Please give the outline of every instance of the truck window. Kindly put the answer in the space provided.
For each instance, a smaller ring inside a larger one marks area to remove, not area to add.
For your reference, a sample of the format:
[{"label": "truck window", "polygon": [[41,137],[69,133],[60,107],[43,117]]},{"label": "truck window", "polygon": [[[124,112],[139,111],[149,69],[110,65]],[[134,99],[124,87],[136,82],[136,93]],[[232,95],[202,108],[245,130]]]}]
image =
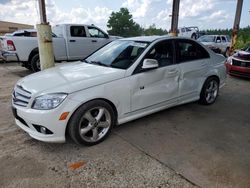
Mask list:
[{"label": "truck window", "polygon": [[86,37],[86,34],[84,26],[71,26],[70,29],[70,33],[72,37]]},{"label": "truck window", "polygon": [[221,43],[221,39],[220,36],[217,36],[216,39],[216,43]]},{"label": "truck window", "polygon": [[91,37],[100,38],[105,38],[106,36],[103,32],[98,29],[94,27],[88,27],[88,30]]},{"label": "truck window", "polygon": [[226,37],[225,36],[221,36],[221,39],[224,44],[226,41]]},{"label": "truck window", "polygon": [[184,33],[185,32],[185,28],[181,28],[181,32]]}]

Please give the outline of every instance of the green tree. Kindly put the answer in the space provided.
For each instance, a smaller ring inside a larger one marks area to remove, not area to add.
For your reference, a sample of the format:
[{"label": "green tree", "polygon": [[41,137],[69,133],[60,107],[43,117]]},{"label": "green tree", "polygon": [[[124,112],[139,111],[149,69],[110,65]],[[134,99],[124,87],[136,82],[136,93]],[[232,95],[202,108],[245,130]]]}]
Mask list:
[{"label": "green tree", "polygon": [[155,24],[151,25],[148,27],[150,28],[144,29],[143,34],[147,36],[154,35],[164,35],[168,34],[167,30],[164,30],[160,28],[158,28],[160,29],[156,28]]},{"label": "green tree", "polygon": [[131,14],[130,14],[128,9],[126,8],[121,8],[119,12],[112,12],[107,24],[108,29],[108,33],[111,35],[116,35],[124,37],[140,36],[142,32],[142,27],[141,29],[140,25],[135,22],[134,21]]}]

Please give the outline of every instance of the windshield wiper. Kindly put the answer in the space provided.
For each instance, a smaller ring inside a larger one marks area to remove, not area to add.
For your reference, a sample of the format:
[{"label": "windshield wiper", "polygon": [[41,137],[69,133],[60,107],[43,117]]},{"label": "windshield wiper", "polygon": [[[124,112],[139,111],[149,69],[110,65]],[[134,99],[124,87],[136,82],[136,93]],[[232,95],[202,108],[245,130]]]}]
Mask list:
[{"label": "windshield wiper", "polygon": [[102,65],[100,66],[110,67],[110,66],[101,62],[97,61],[92,61],[89,63],[93,64]]}]

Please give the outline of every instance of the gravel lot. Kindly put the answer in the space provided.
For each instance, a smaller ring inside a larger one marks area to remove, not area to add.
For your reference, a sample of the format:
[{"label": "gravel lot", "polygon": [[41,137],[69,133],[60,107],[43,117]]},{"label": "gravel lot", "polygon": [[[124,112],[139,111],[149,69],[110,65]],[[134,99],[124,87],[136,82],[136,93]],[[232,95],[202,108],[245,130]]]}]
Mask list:
[{"label": "gravel lot", "polygon": [[[250,80],[241,79],[229,77],[227,84],[221,91],[217,102],[211,106],[202,106],[196,103],[184,105],[166,110],[123,125],[115,128],[110,137],[99,145],[91,147],[81,147],[70,141],[64,144],[48,144],[34,140],[21,130],[15,126],[13,117],[10,109],[11,105],[10,101],[12,88],[17,80],[31,72],[15,64],[0,64],[0,170],[0,187],[131,187],[239,187],[249,187],[250,183],[250,90]],[[70,167],[79,165],[76,170]]]}]

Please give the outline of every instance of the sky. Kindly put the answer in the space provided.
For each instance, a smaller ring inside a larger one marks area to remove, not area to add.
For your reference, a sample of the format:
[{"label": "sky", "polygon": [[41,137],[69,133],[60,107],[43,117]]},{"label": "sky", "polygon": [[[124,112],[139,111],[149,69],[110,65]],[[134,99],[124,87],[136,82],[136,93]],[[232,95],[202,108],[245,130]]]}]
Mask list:
[{"label": "sky", "polygon": [[[171,23],[172,0],[46,0],[46,8],[48,21],[53,25],[64,23],[93,24],[107,31],[107,22],[112,11],[117,12],[122,7],[128,8],[133,17],[134,20],[143,27],[146,28],[153,24],[155,24],[157,28],[160,28],[169,30]],[[231,28],[233,24],[237,0],[180,0],[179,21],[179,27],[186,26],[197,26],[201,29],[218,29]],[[6,21],[15,22],[35,25],[35,24],[39,23],[38,0],[0,0],[0,21]],[[243,27],[250,25],[250,0],[244,0],[240,26]]]}]

